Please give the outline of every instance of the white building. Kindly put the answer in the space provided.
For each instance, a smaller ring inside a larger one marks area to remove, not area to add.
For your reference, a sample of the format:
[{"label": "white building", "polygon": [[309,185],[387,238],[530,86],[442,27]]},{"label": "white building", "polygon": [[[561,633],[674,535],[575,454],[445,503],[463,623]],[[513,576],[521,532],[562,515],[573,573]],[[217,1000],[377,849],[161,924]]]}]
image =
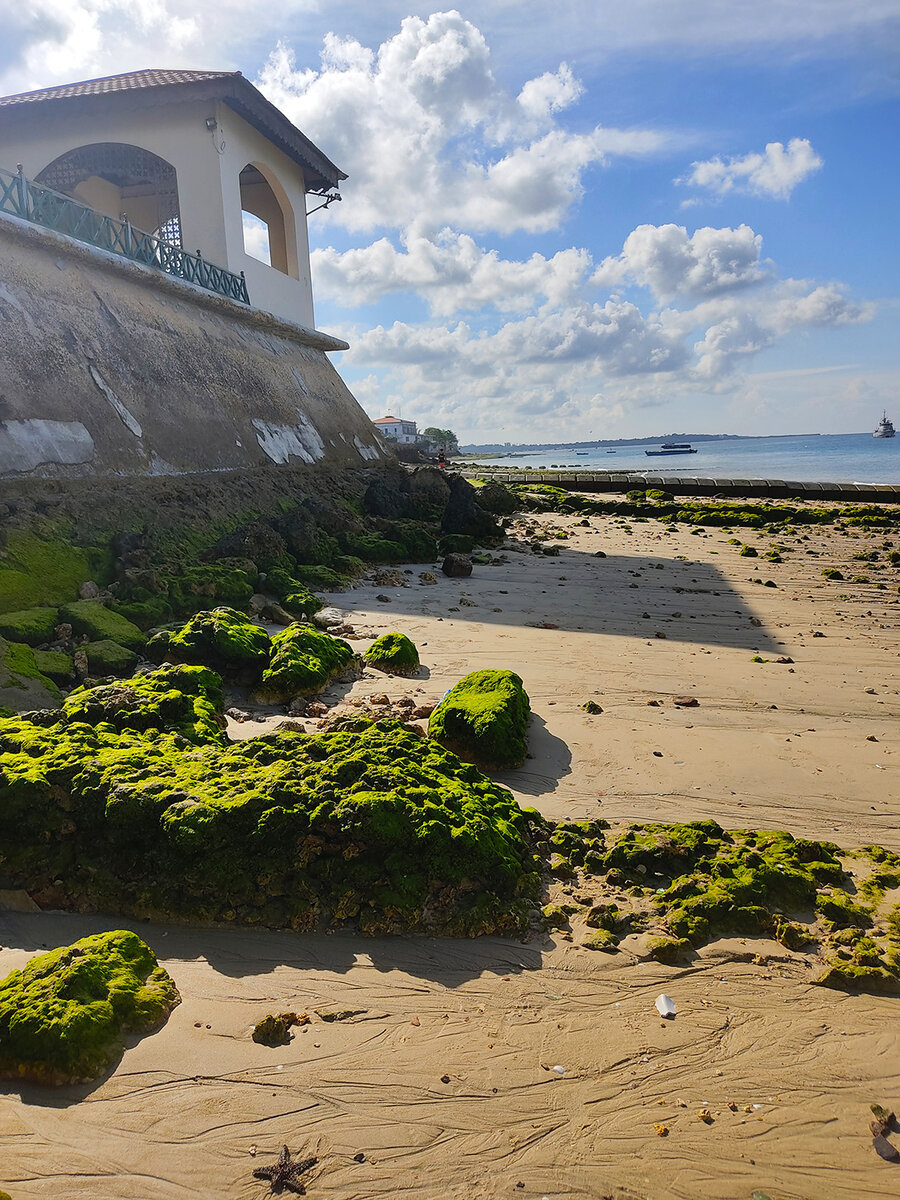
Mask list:
[{"label": "white building", "polygon": [[373,421],[374,427],[384,436],[391,438],[399,444],[415,444],[418,438],[416,423],[389,415]]},{"label": "white building", "polygon": [[[155,235],[245,279],[251,305],[294,323],[315,328],[307,233],[307,195],[335,198],[344,173],[238,72],[146,70],[0,98],[0,168],[13,173],[21,163],[23,177],[62,193],[114,220],[126,216],[131,226]],[[259,234],[260,222],[267,228],[270,266],[246,252],[244,213]]]}]

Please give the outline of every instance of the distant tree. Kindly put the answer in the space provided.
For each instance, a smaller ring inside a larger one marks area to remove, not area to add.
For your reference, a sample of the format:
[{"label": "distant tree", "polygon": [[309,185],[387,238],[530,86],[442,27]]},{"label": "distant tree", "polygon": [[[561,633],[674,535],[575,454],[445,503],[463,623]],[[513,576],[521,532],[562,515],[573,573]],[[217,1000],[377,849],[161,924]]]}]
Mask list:
[{"label": "distant tree", "polygon": [[442,429],[438,427],[426,427],[419,435],[421,441],[426,442],[428,446],[436,450],[443,448],[446,453],[458,453],[458,441],[457,436],[451,429]]}]

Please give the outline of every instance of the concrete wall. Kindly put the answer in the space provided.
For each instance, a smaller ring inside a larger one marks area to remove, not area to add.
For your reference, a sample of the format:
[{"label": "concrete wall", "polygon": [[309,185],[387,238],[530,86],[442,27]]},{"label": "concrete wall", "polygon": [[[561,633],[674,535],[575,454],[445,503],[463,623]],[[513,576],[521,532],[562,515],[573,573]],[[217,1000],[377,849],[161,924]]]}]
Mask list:
[{"label": "concrete wall", "polygon": [[[224,103],[196,102],[165,105],[164,94],[132,107],[119,103],[106,112],[92,112],[89,120],[64,113],[51,121],[33,118],[26,104],[15,128],[0,130],[0,167],[13,172],[20,162],[30,179],[63,154],[86,144],[112,142],[138,146],[168,161],[176,170],[184,248],[236,273],[245,270],[252,305],[313,329],[314,320],[307,231],[305,180],[301,168]],[[239,175],[248,162],[257,165],[266,176],[280,200],[285,219],[288,275],[249,256],[244,252]],[[79,198],[109,215],[118,217],[121,207],[108,187],[103,191],[91,180]],[[124,207],[135,226],[143,228],[139,202]],[[211,131],[206,128],[207,118],[216,118],[216,127]]]},{"label": "concrete wall", "polygon": [[356,467],[390,460],[391,455],[327,358],[327,349],[343,349],[344,343],[214,295],[170,277],[0,214],[0,480],[21,477],[65,478],[186,474],[300,463]]}]

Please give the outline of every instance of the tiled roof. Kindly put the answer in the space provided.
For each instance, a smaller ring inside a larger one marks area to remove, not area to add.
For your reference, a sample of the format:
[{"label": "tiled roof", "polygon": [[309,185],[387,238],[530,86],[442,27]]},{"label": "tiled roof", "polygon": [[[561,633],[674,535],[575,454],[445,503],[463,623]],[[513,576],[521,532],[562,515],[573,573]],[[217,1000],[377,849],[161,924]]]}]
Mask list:
[{"label": "tiled roof", "polygon": [[387,416],[382,418],[374,420],[372,424],[395,423],[400,423],[401,419],[391,416]]},{"label": "tiled roof", "polygon": [[147,69],[140,71],[110,76],[0,97],[0,107],[57,99],[102,95],[117,92],[228,78],[239,75],[241,72],[222,72],[187,70],[165,70]]},{"label": "tiled roof", "polygon": [[[154,93],[153,102],[199,99],[224,102],[303,168],[308,190],[326,191],[338,187],[341,180],[348,177],[299,130],[239,72],[149,69],[140,71],[79,82],[0,98],[0,119],[4,125],[19,121],[29,110],[42,118],[47,111],[36,106],[60,104],[70,111],[84,113],[104,104],[104,99],[128,93]],[[167,98],[164,89],[173,89]]]}]

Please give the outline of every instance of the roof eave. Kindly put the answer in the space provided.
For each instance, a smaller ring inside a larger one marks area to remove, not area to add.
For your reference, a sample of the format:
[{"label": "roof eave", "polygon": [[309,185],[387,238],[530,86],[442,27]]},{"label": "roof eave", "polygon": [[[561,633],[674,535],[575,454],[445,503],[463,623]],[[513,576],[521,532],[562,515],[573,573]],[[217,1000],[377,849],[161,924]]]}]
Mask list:
[{"label": "roof eave", "polygon": [[308,190],[330,190],[338,187],[347,176],[273,104],[237,71],[223,77],[65,97],[52,97],[0,107],[0,125],[46,119],[48,111],[89,112],[107,107],[111,101],[118,104],[138,103],[137,107],[162,106],[188,100],[222,101],[282,151],[303,170]]}]

